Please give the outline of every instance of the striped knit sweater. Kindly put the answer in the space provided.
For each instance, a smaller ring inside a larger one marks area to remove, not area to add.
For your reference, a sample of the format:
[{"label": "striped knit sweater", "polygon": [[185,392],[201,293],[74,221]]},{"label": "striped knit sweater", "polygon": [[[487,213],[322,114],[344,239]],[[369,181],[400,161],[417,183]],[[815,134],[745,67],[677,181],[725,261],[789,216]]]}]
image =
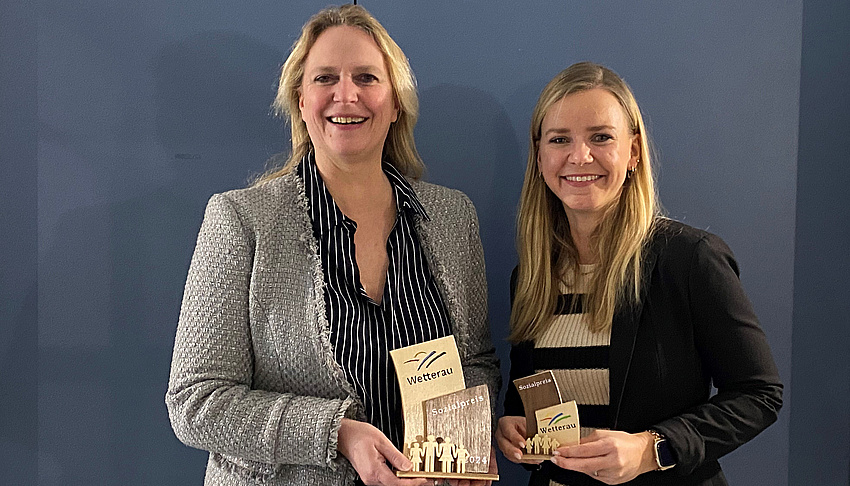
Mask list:
[{"label": "striped knit sweater", "polygon": [[590,331],[581,304],[583,293],[597,265],[582,265],[577,283],[573,285],[571,277],[561,285],[561,293],[556,316],[543,334],[535,341],[534,362],[536,372],[552,370],[559,385],[563,400],[577,400],[582,437],[598,428],[607,428],[609,399],[609,375],[608,364],[610,337],[610,329],[595,334]]}]

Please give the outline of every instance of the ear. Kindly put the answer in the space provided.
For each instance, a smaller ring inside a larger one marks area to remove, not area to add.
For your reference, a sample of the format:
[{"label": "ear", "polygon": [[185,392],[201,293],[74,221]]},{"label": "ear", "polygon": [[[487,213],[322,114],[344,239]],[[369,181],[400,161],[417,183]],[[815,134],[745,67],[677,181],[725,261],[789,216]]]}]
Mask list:
[{"label": "ear", "polygon": [[640,161],[641,153],[641,149],[642,135],[639,133],[632,135],[632,140],[631,144],[630,155],[629,168],[634,169]]},{"label": "ear", "polygon": [[536,154],[536,162],[538,173],[538,174],[542,174],[542,165],[540,152],[539,147],[539,142],[535,142]]},{"label": "ear", "polygon": [[299,89],[298,92],[299,100],[298,105],[303,119],[304,99],[303,93],[301,89]]},{"label": "ear", "polygon": [[400,110],[397,100],[394,104],[394,108],[393,117],[390,123],[394,123],[398,121],[399,114]]}]

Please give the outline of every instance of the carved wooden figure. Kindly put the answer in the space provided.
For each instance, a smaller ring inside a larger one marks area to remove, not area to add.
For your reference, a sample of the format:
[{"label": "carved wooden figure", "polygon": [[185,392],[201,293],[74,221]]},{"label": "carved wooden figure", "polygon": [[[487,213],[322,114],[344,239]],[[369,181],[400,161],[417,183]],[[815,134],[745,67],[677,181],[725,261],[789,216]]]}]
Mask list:
[{"label": "carved wooden figure", "polygon": [[456,451],[456,472],[463,474],[466,472],[466,462],[470,455],[468,450],[464,446],[463,444],[458,444]]},{"label": "carved wooden figure", "polygon": [[452,464],[455,459],[455,446],[447,436],[439,446],[439,459],[441,463],[441,471],[447,473],[452,472]]},{"label": "carved wooden figure", "polygon": [[420,446],[418,442],[413,442],[410,447],[408,454],[411,461],[413,465],[412,466],[411,471],[420,471],[423,458],[423,450]]},{"label": "carved wooden figure", "polygon": [[435,472],[435,459],[437,455],[438,445],[435,435],[428,435],[426,441],[422,445],[424,451],[425,463],[425,472]]},{"label": "carved wooden figure", "polygon": [[544,455],[549,455],[550,453],[551,440],[552,440],[549,436],[545,435],[542,438],[541,444],[542,448],[542,451]]}]

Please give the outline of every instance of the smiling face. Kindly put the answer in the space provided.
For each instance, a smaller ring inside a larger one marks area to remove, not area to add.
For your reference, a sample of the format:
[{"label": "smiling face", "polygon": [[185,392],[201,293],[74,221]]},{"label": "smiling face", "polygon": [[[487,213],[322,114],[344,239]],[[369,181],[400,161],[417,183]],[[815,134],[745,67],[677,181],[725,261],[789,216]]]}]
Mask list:
[{"label": "smiling face", "polygon": [[388,72],[381,50],[370,35],[359,28],[348,26],[335,26],[327,29],[317,38],[304,63],[304,71],[299,100],[299,108],[315,150],[317,160],[380,161],[384,143],[391,123],[397,120],[398,113]]},{"label": "smiling face", "polygon": [[618,198],[626,178],[627,170],[636,166],[640,152],[639,135],[634,135],[625,112],[615,96],[605,89],[596,88],[567,95],[549,108],[543,119],[537,157],[537,164],[546,184],[562,203],[569,219],[587,216],[599,218],[606,207]]}]

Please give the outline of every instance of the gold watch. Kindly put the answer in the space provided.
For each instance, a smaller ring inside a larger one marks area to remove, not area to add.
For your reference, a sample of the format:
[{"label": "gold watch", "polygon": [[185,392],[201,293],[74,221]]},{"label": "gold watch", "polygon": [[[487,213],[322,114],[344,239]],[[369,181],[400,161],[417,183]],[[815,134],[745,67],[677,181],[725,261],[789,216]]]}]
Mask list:
[{"label": "gold watch", "polygon": [[676,463],[673,452],[665,436],[653,430],[647,430],[653,436],[654,442],[654,448],[653,446],[654,455],[658,468],[657,470],[663,471],[674,467]]}]

